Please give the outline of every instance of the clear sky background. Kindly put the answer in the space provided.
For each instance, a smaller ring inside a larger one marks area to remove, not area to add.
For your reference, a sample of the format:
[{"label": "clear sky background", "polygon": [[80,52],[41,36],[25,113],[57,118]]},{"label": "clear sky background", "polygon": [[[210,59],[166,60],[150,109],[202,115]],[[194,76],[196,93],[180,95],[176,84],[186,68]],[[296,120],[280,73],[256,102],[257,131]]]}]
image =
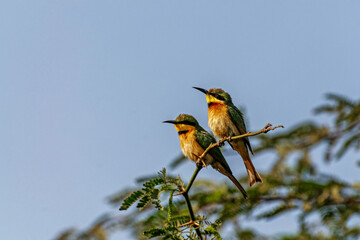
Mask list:
[{"label": "clear sky background", "polygon": [[[261,129],[266,123],[282,124],[289,128],[301,120],[313,118],[311,110],[324,101],[324,94],[328,92],[343,94],[358,100],[360,93],[360,1],[238,1],[213,1],[209,0],[189,1],[152,0],[142,1],[63,1],[25,1],[15,0],[2,2],[0,10],[0,185],[0,205],[1,211],[0,238],[9,240],[28,239],[52,239],[63,229],[73,226],[85,229],[96,217],[105,212],[120,213],[106,205],[105,197],[127,186],[134,186],[135,177],[154,173],[169,164],[180,151],[176,132],[172,126],[160,123],[164,120],[174,119],[179,113],[193,114],[208,130],[206,102],[203,94],[190,87],[195,86],[206,88],[219,87],[230,92],[235,103],[245,107],[249,130]],[[336,170],[346,181],[358,178],[358,170],[350,160],[327,167],[330,172]],[[262,221],[261,232],[274,234],[290,228],[285,217],[282,224],[270,225]],[[260,171],[268,166],[270,160],[260,155],[254,157],[254,164]],[[186,179],[193,173],[193,166],[189,162],[176,171]],[[245,174],[243,164],[237,159],[229,163],[236,175]],[[213,170],[201,172],[201,177],[209,176]]]}]

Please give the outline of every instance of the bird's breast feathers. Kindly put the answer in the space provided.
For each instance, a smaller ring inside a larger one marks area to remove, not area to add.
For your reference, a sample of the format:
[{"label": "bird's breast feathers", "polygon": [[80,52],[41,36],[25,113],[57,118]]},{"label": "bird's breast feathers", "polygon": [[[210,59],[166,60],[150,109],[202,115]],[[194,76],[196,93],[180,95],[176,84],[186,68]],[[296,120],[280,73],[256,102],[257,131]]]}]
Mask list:
[{"label": "bird's breast feathers", "polygon": [[224,104],[212,104],[208,109],[208,124],[213,133],[218,137],[221,138],[228,136],[240,135],[239,134],[239,132],[234,123],[232,122],[230,117],[228,113],[227,106]]},{"label": "bird's breast feathers", "polygon": [[[196,136],[194,135],[194,131],[189,131],[188,133],[180,135],[179,136],[180,141],[181,149],[184,155],[189,159],[193,161],[196,161],[198,158],[204,151],[204,149],[198,144],[196,140]],[[207,159],[210,157],[208,153],[206,156],[206,160],[210,160],[211,159]]]}]

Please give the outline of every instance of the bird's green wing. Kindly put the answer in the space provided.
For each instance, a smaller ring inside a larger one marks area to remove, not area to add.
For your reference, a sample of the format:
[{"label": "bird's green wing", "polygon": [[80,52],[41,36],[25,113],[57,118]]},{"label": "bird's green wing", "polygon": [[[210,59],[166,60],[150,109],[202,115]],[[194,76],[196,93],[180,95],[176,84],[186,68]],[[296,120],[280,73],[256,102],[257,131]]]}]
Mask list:
[{"label": "bird's green wing", "polygon": [[[231,120],[235,125],[240,133],[240,134],[244,134],[247,133],[245,122],[243,117],[243,113],[236,107],[233,105],[231,105],[227,107],[229,116],[230,116]],[[245,144],[253,155],[253,152],[248,137],[243,138],[245,143]]]},{"label": "bird's green wing", "polygon": [[[216,141],[214,137],[206,131],[203,129],[199,129],[199,130],[195,132],[195,135],[197,143],[205,150],[211,143],[216,143]],[[231,174],[231,172],[230,168],[221,152],[219,147],[216,146],[208,151],[208,155],[209,154],[225,168],[225,170]]]}]

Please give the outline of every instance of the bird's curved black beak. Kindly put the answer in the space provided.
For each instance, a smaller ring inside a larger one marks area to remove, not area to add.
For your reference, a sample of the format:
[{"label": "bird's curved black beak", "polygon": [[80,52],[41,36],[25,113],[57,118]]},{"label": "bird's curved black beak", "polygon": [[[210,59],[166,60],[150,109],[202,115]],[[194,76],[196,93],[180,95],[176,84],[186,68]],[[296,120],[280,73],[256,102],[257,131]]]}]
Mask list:
[{"label": "bird's curved black beak", "polygon": [[208,90],[202,89],[204,88],[193,87],[193,88],[198,90],[204,93],[205,94],[209,94]]},{"label": "bird's curved black beak", "polygon": [[166,123],[177,124],[178,122],[174,120],[166,120],[168,121],[163,121],[163,123]]}]

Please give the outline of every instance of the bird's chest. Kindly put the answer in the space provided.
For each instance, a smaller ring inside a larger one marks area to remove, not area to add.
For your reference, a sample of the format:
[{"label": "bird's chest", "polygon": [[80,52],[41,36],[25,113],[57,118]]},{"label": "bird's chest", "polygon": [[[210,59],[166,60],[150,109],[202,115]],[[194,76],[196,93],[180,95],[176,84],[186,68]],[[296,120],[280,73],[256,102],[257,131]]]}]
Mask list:
[{"label": "bird's chest", "polygon": [[222,138],[226,136],[231,136],[238,135],[239,133],[236,127],[232,122],[228,113],[225,105],[215,104],[217,105],[211,105],[208,109],[208,124],[210,128],[215,135],[220,138]]},{"label": "bird's chest", "polygon": [[187,134],[183,134],[179,135],[181,149],[184,155],[189,159],[193,161],[196,161],[201,154],[203,153],[204,149],[197,143],[196,138],[194,134],[189,133]]}]

